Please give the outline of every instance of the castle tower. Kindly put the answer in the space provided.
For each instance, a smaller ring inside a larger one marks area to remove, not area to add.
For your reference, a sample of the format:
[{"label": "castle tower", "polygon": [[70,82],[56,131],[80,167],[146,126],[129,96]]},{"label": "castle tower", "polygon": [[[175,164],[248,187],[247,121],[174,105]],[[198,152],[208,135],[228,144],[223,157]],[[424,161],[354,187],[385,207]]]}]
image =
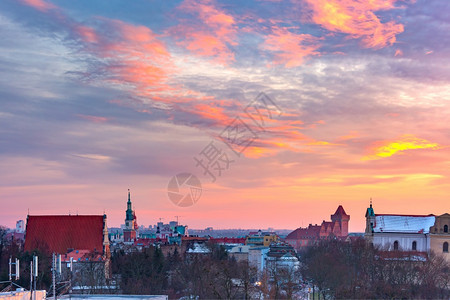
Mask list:
[{"label": "castle tower", "polygon": [[345,211],[342,206],[340,204],[336,211],[331,217],[332,222],[335,223],[335,226],[339,224],[340,230],[340,234],[335,234],[338,236],[342,237],[346,237],[348,234],[348,224],[350,219],[350,215],[347,215]]},{"label": "castle tower", "polygon": [[125,223],[125,229],[123,230],[124,234],[124,242],[132,242],[136,240],[135,218],[135,214],[133,210],[132,211],[132,206],[130,194],[130,190],[128,188],[128,198],[126,214]]}]

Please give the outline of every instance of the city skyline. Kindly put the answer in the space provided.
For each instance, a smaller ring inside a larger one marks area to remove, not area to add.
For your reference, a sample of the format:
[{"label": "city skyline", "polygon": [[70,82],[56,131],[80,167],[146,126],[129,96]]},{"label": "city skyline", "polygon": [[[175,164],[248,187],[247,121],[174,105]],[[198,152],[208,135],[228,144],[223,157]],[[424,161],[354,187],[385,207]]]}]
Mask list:
[{"label": "city skyline", "polygon": [[[0,225],[13,227],[16,221],[30,215],[63,214],[107,214],[109,226],[116,227],[124,223],[128,188],[139,224],[155,224],[161,216],[166,221],[177,216],[191,228],[266,228],[293,229],[326,221],[340,204],[350,216],[349,232],[363,232],[365,227],[364,214],[372,198],[376,213],[423,215],[448,213],[450,149],[450,88],[448,14],[450,6],[446,1],[378,0],[368,2],[347,0],[237,1],[189,0],[92,3],[88,1],[5,0],[0,3],[0,195],[4,209],[0,210]],[[178,207],[168,197],[168,182],[179,173],[194,174],[201,183],[201,195],[193,206]],[[277,114],[264,118],[264,127],[249,116],[247,108],[262,95],[275,105]],[[206,172],[198,159],[211,144],[227,156],[229,165]],[[250,130],[250,140],[237,151],[224,140],[232,122],[240,122]]]}]

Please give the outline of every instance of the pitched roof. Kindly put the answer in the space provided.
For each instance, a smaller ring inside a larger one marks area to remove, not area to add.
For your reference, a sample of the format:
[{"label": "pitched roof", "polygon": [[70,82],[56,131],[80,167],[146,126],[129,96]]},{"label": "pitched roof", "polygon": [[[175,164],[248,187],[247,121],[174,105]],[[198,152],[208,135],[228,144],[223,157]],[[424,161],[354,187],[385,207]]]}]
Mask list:
[{"label": "pitched roof", "polygon": [[386,232],[409,233],[429,233],[430,227],[434,225],[435,221],[435,216],[431,215],[426,216],[420,215],[378,215],[378,213],[375,217],[375,223],[373,229],[374,232]]},{"label": "pitched roof", "polygon": [[309,227],[307,228],[298,228],[289,234],[285,239],[288,240],[309,239],[307,238],[319,238],[320,234],[321,226],[315,225],[309,225]]},{"label": "pitched roof", "polygon": [[333,214],[335,215],[337,215],[350,216],[346,214],[345,210],[344,210],[342,205],[339,205],[335,213]]},{"label": "pitched roof", "polygon": [[30,251],[38,249],[44,252],[54,252],[63,254],[67,253],[68,249],[85,249],[91,251],[96,251],[101,253],[103,248],[103,215],[88,215],[78,216],[54,215],[52,216],[28,216],[25,241],[25,251]]}]

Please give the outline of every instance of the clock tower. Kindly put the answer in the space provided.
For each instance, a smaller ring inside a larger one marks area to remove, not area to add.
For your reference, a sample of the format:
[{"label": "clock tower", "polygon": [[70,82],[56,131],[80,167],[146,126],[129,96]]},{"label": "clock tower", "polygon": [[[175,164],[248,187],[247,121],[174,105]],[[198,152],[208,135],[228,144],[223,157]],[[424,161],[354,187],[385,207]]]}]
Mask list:
[{"label": "clock tower", "polygon": [[137,228],[135,212],[132,210],[132,206],[130,194],[130,190],[128,188],[128,197],[126,214],[125,223],[125,227],[123,231],[124,233],[124,242],[132,242],[136,240],[136,226]]}]

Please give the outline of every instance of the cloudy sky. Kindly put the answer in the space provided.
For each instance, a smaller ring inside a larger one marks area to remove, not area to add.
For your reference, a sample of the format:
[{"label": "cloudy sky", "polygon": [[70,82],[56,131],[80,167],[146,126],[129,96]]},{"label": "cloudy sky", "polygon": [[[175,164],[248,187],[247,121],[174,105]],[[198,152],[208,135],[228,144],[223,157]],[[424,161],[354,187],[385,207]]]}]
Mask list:
[{"label": "cloudy sky", "polygon": [[[147,0],[125,1],[1,0],[0,5],[0,195],[1,199],[0,224],[11,226],[28,214],[107,214],[110,227],[121,225],[125,216],[127,189],[130,189],[139,224],[155,224],[157,220],[169,221],[177,217],[192,228],[214,227],[219,228],[294,228],[327,220],[340,203],[351,216],[350,231],[364,231],[364,211],[372,197],[376,213],[424,214],[449,212],[450,140],[450,2],[439,0],[339,0],[165,1]],[[181,208],[168,200],[167,185],[172,176],[183,172],[192,173],[202,182],[202,193],[196,204]],[[272,113],[251,119],[248,108],[262,99],[271,104]],[[233,129],[241,138],[230,144]]]}]

